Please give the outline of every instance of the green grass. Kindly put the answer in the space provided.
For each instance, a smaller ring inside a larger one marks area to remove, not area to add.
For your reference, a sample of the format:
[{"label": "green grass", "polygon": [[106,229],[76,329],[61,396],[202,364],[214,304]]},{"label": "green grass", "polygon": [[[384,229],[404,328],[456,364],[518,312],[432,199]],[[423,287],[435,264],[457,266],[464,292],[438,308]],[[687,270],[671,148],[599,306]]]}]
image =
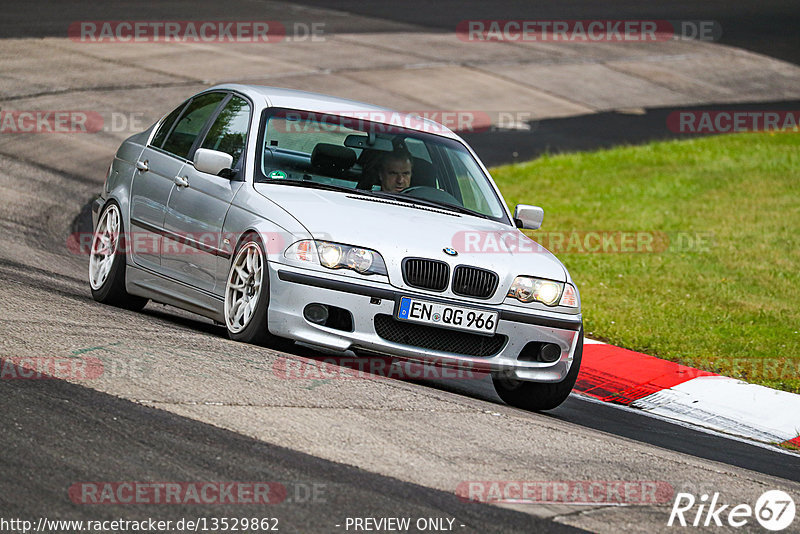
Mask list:
[{"label": "green grass", "polygon": [[[552,242],[552,233],[630,231],[656,235],[656,252],[574,253],[576,247],[557,254],[567,267],[581,292],[586,335],[600,340],[684,364],[792,392],[800,392],[800,133],[751,133],[666,142],[585,153],[544,156],[531,162],[494,168],[492,173],[509,204],[530,203],[545,208],[545,223],[540,231],[528,233],[535,239]],[[706,246],[692,246],[678,235],[705,238]]]}]

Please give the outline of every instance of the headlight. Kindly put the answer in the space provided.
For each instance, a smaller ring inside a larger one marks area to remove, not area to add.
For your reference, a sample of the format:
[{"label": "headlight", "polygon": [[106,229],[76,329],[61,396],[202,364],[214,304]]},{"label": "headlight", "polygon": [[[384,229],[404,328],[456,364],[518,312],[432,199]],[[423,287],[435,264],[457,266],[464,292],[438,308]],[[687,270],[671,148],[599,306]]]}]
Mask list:
[{"label": "headlight", "polygon": [[318,243],[317,247],[320,257],[320,261],[323,266],[333,269],[340,265],[340,261],[342,258],[342,249],[339,245],[331,243]]},{"label": "headlight", "polygon": [[514,298],[525,303],[536,301],[540,302],[548,306],[555,306],[559,301],[564,287],[563,283],[540,279],[522,276],[518,276],[512,284],[507,296]]},{"label": "headlight", "polygon": [[383,259],[379,253],[370,249],[323,241],[304,240],[295,243],[285,250],[285,257],[293,260],[318,264],[330,269],[349,269],[365,275],[379,274],[386,275],[387,271]]},{"label": "headlight", "polygon": [[368,272],[369,270],[375,262],[375,255],[377,254],[372,251],[360,248],[351,248],[348,252],[345,261],[346,266],[359,272]]}]

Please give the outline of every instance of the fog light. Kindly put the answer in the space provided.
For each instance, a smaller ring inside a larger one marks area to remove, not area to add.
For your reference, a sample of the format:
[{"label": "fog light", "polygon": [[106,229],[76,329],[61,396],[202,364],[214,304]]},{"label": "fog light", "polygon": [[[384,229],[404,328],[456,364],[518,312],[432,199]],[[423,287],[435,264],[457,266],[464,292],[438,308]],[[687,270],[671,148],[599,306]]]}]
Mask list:
[{"label": "fog light", "polygon": [[561,355],[561,349],[558,345],[551,343],[546,343],[541,347],[539,355],[539,360],[543,362],[549,363],[557,361]]},{"label": "fog light", "polygon": [[313,303],[308,305],[304,308],[303,315],[306,320],[312,323],[322,325],[327,321],[329,314],[327,306],[317,303]]}]

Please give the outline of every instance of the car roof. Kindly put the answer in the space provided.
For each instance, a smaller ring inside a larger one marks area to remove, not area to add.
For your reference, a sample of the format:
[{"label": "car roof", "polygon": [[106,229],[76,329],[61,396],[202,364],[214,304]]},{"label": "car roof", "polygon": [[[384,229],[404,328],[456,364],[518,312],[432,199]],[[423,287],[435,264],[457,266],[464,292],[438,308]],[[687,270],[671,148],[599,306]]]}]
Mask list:
[{"label": "car roof", "polygon": [[[340,113],[345,114],[360,113],[367,114],[372,113],[371,119],[380,122],[398,121],[409,129],[431,133],[454,139],[461,140],[457,135],[444,125],[427,118],[374,105],[352,100],[311,92],[267,86],[238,84],[221,84],[212,88],[238,91],[256,101],[263,98],[266,107],[273,107],[293,109],[318,113],[333,114]],[[426,127],[426,123],[434,128]]]}]

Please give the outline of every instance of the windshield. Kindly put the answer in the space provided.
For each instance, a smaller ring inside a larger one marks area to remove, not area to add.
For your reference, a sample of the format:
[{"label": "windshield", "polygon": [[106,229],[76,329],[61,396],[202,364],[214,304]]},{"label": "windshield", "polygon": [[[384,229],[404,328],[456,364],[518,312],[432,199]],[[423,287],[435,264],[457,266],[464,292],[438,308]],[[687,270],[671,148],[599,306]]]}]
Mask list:
[{"label": "windshield", "polygon": [[457,141],[395,125],[397,120],[414,121],[431,131],[441,127],[395,113],[368,113],[373,123],[353,114],[323,114],[283,109],[272,109],[265,113],[259,137],[259,145],[262,156],[256,174],[256,182],[274,182],[348,191],[367,195],[386,196],[410,202],[437,206],[446,209],[509,223],[507,215],[489,180],[473,157],[462,144]]}]

